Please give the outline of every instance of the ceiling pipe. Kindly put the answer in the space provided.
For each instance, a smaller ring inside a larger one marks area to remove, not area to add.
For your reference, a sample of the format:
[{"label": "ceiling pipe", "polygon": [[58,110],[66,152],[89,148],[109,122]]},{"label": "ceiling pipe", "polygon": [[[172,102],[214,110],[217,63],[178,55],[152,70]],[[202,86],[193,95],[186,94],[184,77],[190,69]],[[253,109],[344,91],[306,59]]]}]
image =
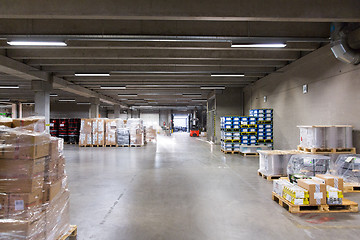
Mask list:
[{"label": "ceiling pipe", "polygon": [[360,63],[360,52],[355,50],[350,47],[347,41],[346,26],[344,23],[333,23],[331,26],[331,44],[330,42],[331,49],[336,58],[341,61],[348,64],[352,64],[355,65]]}]

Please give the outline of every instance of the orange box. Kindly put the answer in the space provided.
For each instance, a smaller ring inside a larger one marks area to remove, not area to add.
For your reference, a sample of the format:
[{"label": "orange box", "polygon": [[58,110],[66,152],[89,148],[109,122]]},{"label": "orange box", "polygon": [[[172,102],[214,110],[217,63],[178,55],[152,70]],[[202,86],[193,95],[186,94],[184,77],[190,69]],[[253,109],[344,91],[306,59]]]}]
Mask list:
[{"label": "orange box", "polygon": [[342,191],[343,191],[344,188],[343,179],[339,177],[333,175],[327,174],[316,174],[316,177],[320,178],[324,180],[325,180],[325,184],[336,188]]},{"label": "orange box", "polygon": [[310,205],[314,206],[315,205],[322,205],[326,204],[326,185],[312,179],[298,179],[297,182],[298,186],[299,186],[307,190],[308,190],[310,198],[309,196],[309,199]]}]

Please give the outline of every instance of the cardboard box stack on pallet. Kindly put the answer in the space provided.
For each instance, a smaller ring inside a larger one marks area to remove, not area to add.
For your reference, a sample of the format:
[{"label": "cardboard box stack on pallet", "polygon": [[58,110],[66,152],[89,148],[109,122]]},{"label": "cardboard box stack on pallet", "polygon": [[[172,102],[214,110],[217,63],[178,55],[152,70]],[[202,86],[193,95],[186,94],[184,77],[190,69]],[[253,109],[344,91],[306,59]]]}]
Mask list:
[{"label": "cardboard box stack on pallet", "polygon": [[65,160],[62,155],[63,139],[49,137],[51,136],[44,132],[45,128],[45,122],[43,118],[38,121],[33,118],[27,119],[16,120],[12,123],[15,128],[0,126],[0,150],[1,148],[0,161],[0,239],[29,239],[33,240],[56,239],[70,230],[69,218],[69,192],[67,189],[65,169]]},{"label": "cardboard box stack on pallet", "polygon": [[106,119],[105,122],[105,145],[109,146],[113,146],[116,145],[116,130],[117,120],[115,119]]},{"label": "cardboard box stack on pallet", "polygon": [[120,119],[116,121],[118,122],[117,123],[116,128],[117,126],[116,133],[116,141],[118,146],[129,146],[130,142],[130,133],[128,128],[126,128],[126,122]]},{"label": "cardboard box stack on pallet", "polygon": [[92,119],[92,144],[96,146],[103,146],[105,143],[105,119],[99,118],[97,119]]},{"label": "cardboard box stack on pallet", "polygon": [[130,118],[129,120],[128,118],[126,125],[129,130],[130,136],[130,145],[133,146],[143,146],[144,144],[144,135],[143,120],[138,118]]},{"label": "cardboard box stack on pallet", "polygon": [[88,146],[92,145],[92,124],[92,119],[81,119],[80,129],[79,142],[79,146]]}]

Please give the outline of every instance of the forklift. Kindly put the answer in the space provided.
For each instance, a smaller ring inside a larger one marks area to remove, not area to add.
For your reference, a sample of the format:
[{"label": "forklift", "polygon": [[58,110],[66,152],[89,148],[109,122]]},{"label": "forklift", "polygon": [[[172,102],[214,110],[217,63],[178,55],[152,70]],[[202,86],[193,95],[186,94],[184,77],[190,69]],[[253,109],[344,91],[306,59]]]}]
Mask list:
[{"label": "forklift", "polygon": [[190,137],[199,137],[200,131],[199,123],[199,119],[197,118],[196,117],[196,110],[194,110],[192,117],[190,121]]}]

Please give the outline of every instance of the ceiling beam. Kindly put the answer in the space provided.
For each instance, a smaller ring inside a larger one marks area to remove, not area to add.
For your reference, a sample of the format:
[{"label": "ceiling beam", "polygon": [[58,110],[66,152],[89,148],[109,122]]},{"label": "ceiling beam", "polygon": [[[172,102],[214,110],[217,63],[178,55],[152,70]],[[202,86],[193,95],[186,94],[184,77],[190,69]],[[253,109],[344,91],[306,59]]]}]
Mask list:
[{"label": "ceiling beam", "polygon": [[72,1],[54,0],[50,1],[44,0],[35,0],[31,1],[25,0],[0,0],[0,18],[6,18],[55,19],[114,19],[137,20],[195,20],[228,21],[288,21],[311,22],[360,22],[360,2],[357,0],[329,0],[325,1],[321,0],[296,0],[292,1],[280,0],[254,0],[250,1],[244,0],[228,0],[208,2],[204,1],[183,0],[180,4],[177,0],[160,1],[136,0],[131,1],[121,0],[116,1],[110,0],[103,0],[100,7],[98,1],[94,0],[88,0],[85,6],[83,1]]}]

